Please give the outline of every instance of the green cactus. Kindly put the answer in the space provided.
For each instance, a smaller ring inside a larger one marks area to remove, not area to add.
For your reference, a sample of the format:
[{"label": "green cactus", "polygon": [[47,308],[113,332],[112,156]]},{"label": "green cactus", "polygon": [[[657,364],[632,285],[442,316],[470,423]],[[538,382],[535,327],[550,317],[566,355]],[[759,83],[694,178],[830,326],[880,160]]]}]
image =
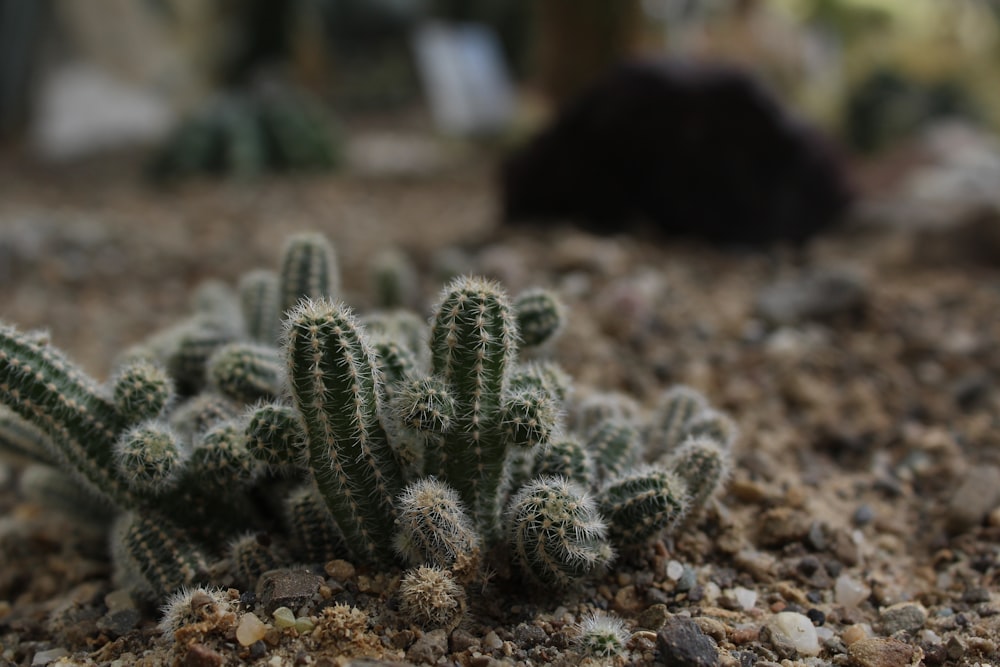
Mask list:
[{"label": "green cactus", "polygon": [[594,478],[594,462],[584,446],[577,438],[570,436],[551,440],[547,445],[539,450],[535,457],[533,469],[533,476],[562,476],[584,487],[589,486]]},{"label": "green cactus", "polygon": [[408,486],[398,498],[398,530],[395,540],[396,551],[409,563],[433,565],[443,569],[452,569],[464,573],[462,578],[474,576],[478,567],[481,545],[481,539],[458,495],[450,486],[432,477],[426,477]]},{"label": "green cactus", "polygon": [[597,493],[597,503],[609,526],[609,539],[620,549],[643,544],[676,522],[688,508],[688,487],[685,480],[667,470],[648,466],[644,466],[610,481]]},{"label": "green cactus", "polygon": [[710,408],[705,408],[695,415],[686,423],[683,442],[689,439],[706,437],[716,442],[724,449],[731,449],[738,436],[738,429],[735,423],[726,414]]},{"label": "green cactus", "polygon": [[614,557],[614,551],[606,540],[607,527],[593,499],[580,488],[565,478],[542,476],[524,487],[510,501],[506,516],[509,543],[515,560],[530,577],[546,585],[565,587],[605,567]]},{"label": "green cactus", "polygon": [[60,461],[50,437],[45,434],[41,429],[4,406],[0,404],[0,453],[14,458],[57,467]]},{"label": "green cactus", "polygon": [[590,429],[590,434],[585,443],[585,448],[592,455],[595,465],[595,480],[599,482],[618,476],[633,465],[639,457],[640,449],[640,439],[638,430],[632,423],[616,418],[610,418]]},{"label": "green cactus", "polygon": [[565,322],[565,308],[560,300],[553,292],[539,288],[535,288],[520,294],[516,299],[513,306],[516,314],[517,325],[523,347],[538,347],[554,339],[561,330]]},{"label": "green cactus", "polygon": [[575,627],[577,634],[573,643],[580,652],[587,656],[604,659],[613,658],[625,654],[629,634],[622,619],[602,611],[596,611],[583,617]]},{"label": "green cactus", "polygon": [[264,344],[275,344],[280,336],[279,276],[274,270],[258,269],[246,273],[240,280],[238,288],[241,311],[247,335],[251,341]]},{"label": "green cactus", "polygon": [[278,396],[281,392],[284,381],[284,367],[279,350],[271,346],[242,342],[226,344],[216,351],[207,362],[207,375],[209,388],[227,397],[237,403],[252,403],[259,400],[269,400]]},{"label": "green cactus", "polygon": [[318,491],[311,484],[299,488],[291,493],[285,501],[285,520],[290,536],[291,544],[300,558],[309,563],[324,563],[335,558],[343,558],[348,552],[343,536]]},{"label": "green cactus", "polygon": [[280,271],[280,313],[282,317],[287,317],[303,299],[333,298],[339,293],[340,287],[339,267],[332,246],[324,235],[313,233],[300,233],[290,237],[285,246]]},{"label": "green cactus", "polygon": [[418,285],[417,272],[408,255],[398,248],[390,247],[380,251],[372,259],[370,269],[370,278],[375,303],[378,308],[389,309],[404,307],[412,304],[415,299]]},{"label": "green cactus", "polygon": [[660,397],[654,409],[648,428],[647,439],[648,439],[647,454],[650,460],[654,460],[678,447],[686,436],[687,426],[690,420],[707,407],[707,402],[703,395],[692,388],[682,385],[677,385],[664,392]]},{"label": "green cactus", "polygon": [[425,631],[440,628],[450,631],[459,625],[467,607],[465,591],[455,579],[450,571],[434,566],[419,566],[404,573],[399,585],[399,609],[401,616]]},{"label": "green cactus", "polygon": [[174,396],[172,380],[163,368],[146,360],[140,359],[123,368],[112,381],[114,402],[119,412],[131,423],[137,423],[160,416]]},{"label": "green cactus", "polygon": [[113,541],[115,559],[127,561],[123,566],[126,570],[140,573],[155,595],[162,596],[182,588],[205,582],[208,577],[208,558],[199,545],[193,541],[180,529],[162,517],[129,512],[120,516],[115,523]]},{"label": "green cactus", "polygon": [[298,411],[294,408],[283,404],[271,403],[256,406],[250,413],[245,433],[247,450],[253,458],[275,470],[294,466],[302,462],[305,450],[305,437]]},{"label": "green cactus", "polygon": [[663,459],[664,465],[685,481],[688,487],[689,501],[693,513],[704,507],[710,498],[717,494],[727,481],[730,470],[730,454],[723,444],[710,437],[691,437],[680,447]]},{"label": "green cactus", "polygon": [[153,422],[146,422],[128,430],[121,436],[116,444],[116,456],[118,470],[133,491],[140,494],[157,496],[175,486],[188,456],[188,451],[183,447],[177,434],[165,423]]},{"label": "green cactus", "polygon": [[227,549],[231,563],[231,567],[236,580],[245,586],[252,586],[264,572],[280,567],[281,561],[274,549],[269,538],[263,534],[246,533],[231,541]]},{"label": "green cactus", "polygon": [[304,302],[289,315],[285,334],[291,391],[305,427],[309,464],[321,494],[352,549],[368,560],[383,562],[391,559],[393,534],[394,501],[402,486],[402,471],[380,422],[381,394],[374,353],[353,316],[345,306],[323,299]]}]

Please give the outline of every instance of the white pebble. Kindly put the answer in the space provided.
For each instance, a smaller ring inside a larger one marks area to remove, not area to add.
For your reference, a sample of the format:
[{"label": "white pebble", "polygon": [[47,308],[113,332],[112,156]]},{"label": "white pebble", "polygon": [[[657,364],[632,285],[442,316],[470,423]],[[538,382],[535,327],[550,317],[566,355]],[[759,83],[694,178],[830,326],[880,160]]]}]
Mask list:
[{"label": "white pebble", "polygon": [[236,631],[236,637],[239,643],[243,646],[249,646],[262,639],[266,634],[268,626],[261,621],[256,615],[251,612],[244,615],[239,624]]},{"label": "white pebble", "polygon": [[721,588],[716,583],[709,581],[704,585],[703,594],[705,602],[709,604],[715,604],[721,594]]},{"label": "white pebble", "polygon": [[683,574],[684,570],[683,564],[676,560],[670,560],[667,565],[666,572],[668,578],[674,581],[679,580]]},{"label": "white pebble", "polygon": [[857,606],[866,599],[867,599],[871,592],[870,588],[852,578],[845,574],[841,574],[836,580],[835,585],[835,599],[836,603],[847,608],[852,608]]},{"label": "white pebble", "polygon": [[819,654],[821,649],[815,627],[807,616],[796,612],[785,611],[777,614],[769,621],[768,626],[774,634],[779,635],[792,645],[799,654],[806,656],[815,656]]},{"label": "white pebble", "polygon": [[731,593],[733,597],[739,605],[741,609],[747,611],[754,608],[758,596],[757,592],[741,587],[737,587],[732,589]]}]

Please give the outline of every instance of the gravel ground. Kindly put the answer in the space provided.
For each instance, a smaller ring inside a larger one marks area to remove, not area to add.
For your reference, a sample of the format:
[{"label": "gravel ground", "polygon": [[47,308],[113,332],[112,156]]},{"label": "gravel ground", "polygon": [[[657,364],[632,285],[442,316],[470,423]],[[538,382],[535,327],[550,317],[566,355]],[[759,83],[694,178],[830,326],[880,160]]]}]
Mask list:
[{"label": "gravel ground", "polygon": [[[429,176],[341,176],[149,190],[130,176],[133,163],[109,161],[79,172],[37,174],[20,164],[0,163],[0,317],[24,329],[46,326],[54,343],[101,379],[121,349],[185,313],[191,289],[207,276],[233,283],[244,270],[275,263],[282,238],[293,229],[318,229],[333,238],[344,270],[345,299],[363,311],[372,300],[367,268],[379,249],[394,244],[411,255],[420,276],[413,305],[425,313],[445,273],[461,268],[499,278],[513,294],[533,284],[555,288],[571,308],[567,330],[546,352],[576,378],[579,393],[621,389],[647,407],[665,387],[682,382],[701,390],[741,426],[728,492],[686,529],[619,559],[607,574],[563,594],[531,591],[500,576],[471,594],[469,614],[452,632],[411,628],[394,609],[399,574],[334,560],[312,575],[292,575],[294,585],[313,586],[296,612],[310,622],[282,629],[259,595],[254,606],[234,588],[215,614],[169,639],[158,629],[156,610],[133,607],[111,584],[103,532],[19,497],[17,464],[0,464],[0,663],[22,665],[429,664],[663,664],[682,667],[846,664],[883,667],[992,664],[1000,648],[1000,391],[1000,266],[952,252],[927,253],[922,237],[903,229],[858,222],[799,251],[744,252],[631,236],[596,237],[563,227],[519,232],[496,227],[489,161],[465,155]],[[626,651],[614,658],[587,657],[575,639],[581,618],[600,609],[624,620]]]}]

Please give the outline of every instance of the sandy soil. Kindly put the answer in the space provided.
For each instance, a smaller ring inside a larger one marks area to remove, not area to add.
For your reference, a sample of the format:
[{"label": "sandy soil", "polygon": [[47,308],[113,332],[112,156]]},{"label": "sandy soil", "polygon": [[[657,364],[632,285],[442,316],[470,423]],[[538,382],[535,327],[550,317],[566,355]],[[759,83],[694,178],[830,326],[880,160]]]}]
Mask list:
[{"label": "sandy soil", "polygon": [[[665,387],[681,382],[698,388],[736,420],[741,429],[729,491],[696,524],[619,561],[607,575],[563,595],[528,593],[501,579],[473,596],[467,618],[451,634],[409,628],[392,611],[399,572],[376,572],[347,563],[327,564],[320,598],[350,601],[365,612],[359,620],[317,615],[313,633],[277,629],[272,618],[262,640],[244,646],[237,635],[244,608],[173,641],[161,634],[153,610],[119,634],[107,596],[112,590],[102,534],[23,499],[16,491],[20,465],[0,465],[0,663],[41,665],[65,652],[62,664],[341,664],[362,659],[443,664],[581,664],[576,624],[587,612],[602,608],[624,619],[629,634],[624,655],[602,662],[727,667],[800,663],[894,667],[995,663],[1000,645],[1000,467],[1000,268],[952,254],[931,263],[913,233],[859,224],[818,240],[804,251],[747,252],[628,236],[596,237],[564,227],[532,231],[497,228],[489,159],[465,157],[429,176],[336,176],[242,184],[193,184],[166,191],[152,190],[133,179],[129,160],[95,163],[87,171],[38,173],[17,163],[0,164],[0,318],[24,328],[47,327],[55,344],[101,379],[120,349],[184,314],[192,287],[208,276],[232,283],[246,270],[275,263],[282,238],[292,229],[318,229],[333,238],[344,270],[346,300],[364,310],[372,300],[367,267],[377,250],[393,243],[409,252],[420,272],[415,307],[426,313],[445,269],[463,268],[499,278],[512,293],[534,284],[556,288],[571,308],[564,335],[545,352],[576,378],[579,392],[620,389],[648,406]],[[849,305],[818,319],[805,315],[780,325],[759,314],[756,303],[764,287],[813,270],[850,272],[857,277]],[[675,641],[687,628],[697,639]],[[805,617],[810,630],[793,629]]]}]

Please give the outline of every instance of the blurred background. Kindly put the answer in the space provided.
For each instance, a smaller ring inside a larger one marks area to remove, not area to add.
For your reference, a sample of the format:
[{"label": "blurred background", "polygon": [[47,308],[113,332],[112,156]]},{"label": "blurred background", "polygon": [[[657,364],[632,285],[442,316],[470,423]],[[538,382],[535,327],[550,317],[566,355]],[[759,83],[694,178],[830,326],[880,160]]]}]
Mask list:
[{"label": "blurred background", "polygon": [[[386,244],[404,246],[420,260],[450,243],[488,240],[505,216],[503,164],[586,99],[587,91],[619,63],[654,59],[693,64],[722,64],[746,75],[769,101],[781,138],[791,117],[817,131],[849,187],[853,207],[822,212],[842,218],[931,227],[1000,207],[1000,156],[994,136],[1000,119],[1000,2],[988,0],[300,0],[278,3],[261,0],[106,0],[97,6],[65,0],[0,0],[0,316],[28,326],[47,325],[75,340],[61,342],[98,369],[135,330],[150,331],[178,311],[189,287],[208,274],[231,280],[249,267],[273,262],[280,240],[291,229],[316,228],[331,233],[343,257],[347,289],[360,291],[365,266]],[[666,118],[637,132],[685,134],[681,121]]]}]

